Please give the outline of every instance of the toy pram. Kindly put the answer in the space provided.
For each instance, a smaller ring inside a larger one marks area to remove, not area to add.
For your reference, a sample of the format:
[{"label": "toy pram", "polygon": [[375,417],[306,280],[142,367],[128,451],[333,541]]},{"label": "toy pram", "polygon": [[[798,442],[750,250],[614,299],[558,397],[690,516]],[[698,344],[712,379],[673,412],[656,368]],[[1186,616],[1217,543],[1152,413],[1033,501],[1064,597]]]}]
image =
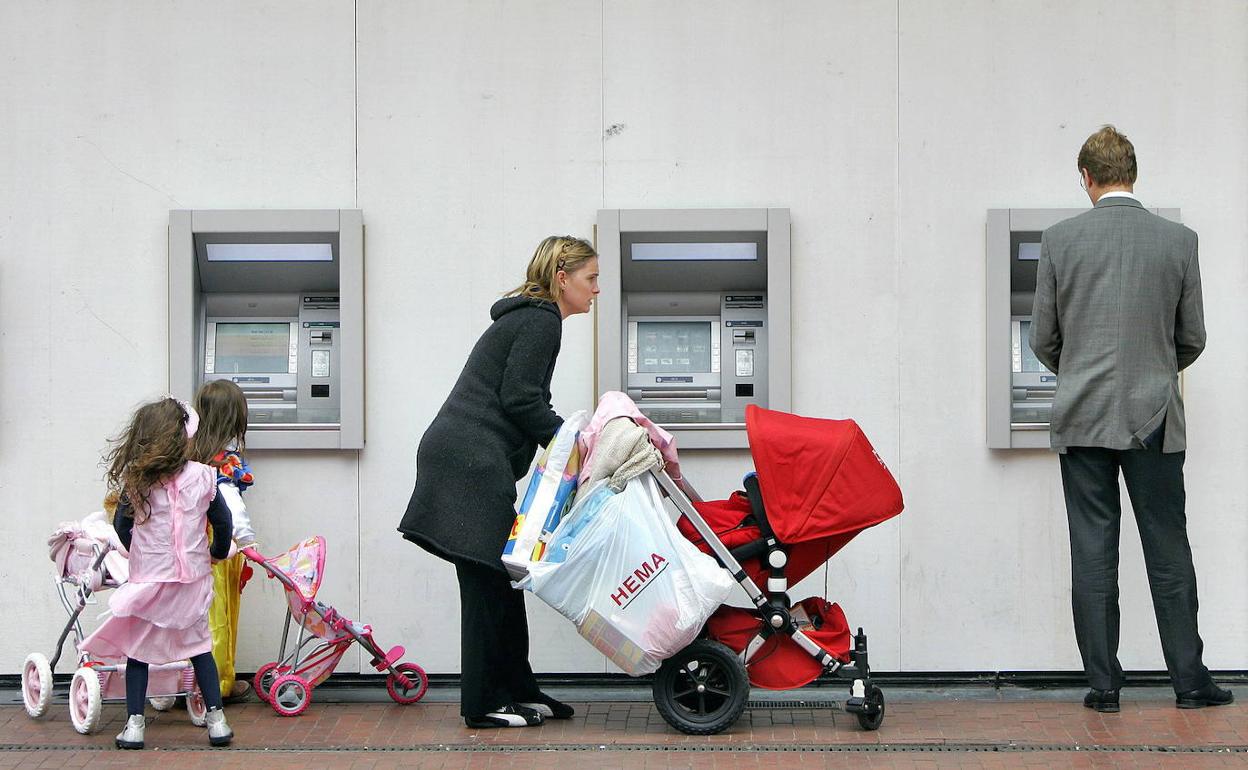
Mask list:
[{"label": "toy pram", "polygon": [[814,419],[748,406],[746,414],[747,434],[756,470],[744,477],[745,490],[724,501],[702,501],[687,482],[676,483],[663,471],[650,471],[682,515],[681,532],[730,571],[755,605],[753,611],[724,605],[708,620],[703,637],[665,661],[654,677],[653,692],[657,708],[667,722],[687,734],[715,734],[732,725],[744,709],[751,683],[771,690],[800,687],[826,673],[852,682],[846,706],[865,730],[879,729],[885,712],[883,692],[871,682],[866,636],[860,627],[852,639],[841,608],[817,597],[793,604],[787,592],[790,583],[796,583],[821,566],[857,534],[900,513],[904,505],[899,487],[855,421]]},{"label": "toy pram", "polygon": [[[330,675],[352,643],[359,643],[372,657],[371,664],[378,672],[388,672],[386,687],[391,699],[402,705],[415,703],[423,697],[428,687],[428,677],[421,667],[411,662],[397,663],[406,650],[398,645],[385,652],[374,640],[371,627],[350,620],[316,598],[324,571],[325,541],[321,536],[313,536],[278,556],[267,558],[250,548],[243,549],[244,554],[282,584],[288,604],[278,659],[261,666],[254,676],[253,685],[258,696],[282,716],[295,716],[305,711],[311,701],[312,690]],[[292,617],[300,629],[291,652],[287,653]]]},{"label": "toy pram", "polygon": [[[27,656],[22,671],[22,691],[24,704],[29,717],[40,718],[46,714],[53,694],[53,673],[62,654],[65,641],[72,633],[78,666],[69,685],[69,706],[71,721],[77,731],[84,734],[92,733],[99,727],[103,702],[125,702],[125,661],[92,657],[80,647],[86,637],[80,618],[87,606],[98,604],[92,597],[96,592],[117,588],[128,580],[129,573],[127,555],[103,512],[95,512],[80,522],[62,524],[48,540],[51,559],[56,566],[54,585],[69,618],[56,644],[51,661],[42,653],[34,652]],[[177,696],[184,696],[191,721],[198,726],[204,726],[207,710],[189,661],[183,660],[149,667],[148,699],[157,710],[168,710]]]}]

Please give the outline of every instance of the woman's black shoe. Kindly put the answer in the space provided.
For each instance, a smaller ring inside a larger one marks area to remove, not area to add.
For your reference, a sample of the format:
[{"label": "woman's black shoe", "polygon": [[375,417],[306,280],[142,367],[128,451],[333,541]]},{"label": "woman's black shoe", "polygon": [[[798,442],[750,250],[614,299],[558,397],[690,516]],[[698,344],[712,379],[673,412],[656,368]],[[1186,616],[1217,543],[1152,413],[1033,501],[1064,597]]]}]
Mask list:
[{"label": "woman's black shoe", "polygon": [[1226,705],[1232,703],[1234,699],[1231,691],[1218,687],[1215,683],[1211,682],[1202,688],[1177,694],[1176,699],[1176,706],[1181,709],[1195,709],[1210,706]]},{"label": "woman's black shoe", "polygon": [[519,704],[510,704],[480,716],[465,716],[465,723],[469,728],[480,729],[537,726],[543,724],[545,718],[535,710]]},{"label": "woman's black shoe", "polygon": [[561,702],[543,693],[539,693],[537,700],[530,702],[524,702],[519,705],[532,709],[547,718],[564,720],[572,718],[575,714],[575,709],[571,706]]},{"label": "woman's black shoe", "polygon": [[1085,707],[1090,708],[1103,713],[1116,713],[1120,711],[1119,694],[1119,689],[1103,690],[1091,689],[1085,696],[1083,703]]}]

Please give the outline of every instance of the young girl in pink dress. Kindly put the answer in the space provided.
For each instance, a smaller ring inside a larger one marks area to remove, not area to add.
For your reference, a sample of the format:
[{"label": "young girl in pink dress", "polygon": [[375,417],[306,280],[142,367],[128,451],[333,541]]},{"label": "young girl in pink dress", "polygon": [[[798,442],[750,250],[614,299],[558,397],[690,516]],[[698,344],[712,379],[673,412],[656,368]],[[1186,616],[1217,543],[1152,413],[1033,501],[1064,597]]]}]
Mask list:
[{"label": "young girl in pink dress", "polygon": [[[130,580],[113,592],[109,604],[112,615],[81,645],[97,657],[126,658],[127,724],[116,740],[118,748],[143,749],[144,716],[149,663],[161,664],[189,658],[208,709],[207,726],[211,745],[227,745],[234,736],[224,718],[218,674],[211,652],[208,612],[213,596],[212,562],[228,555],[232,528],[229,510],[217,495],[216,470],[188,459],[190,438],[195,432],[199,419],[191,407],[170,397],[142,406],[108,455],[107,485],[123,494],[113,524],[129,552]],[[212,522],[213,539],[209,546],[206,523]]]}]

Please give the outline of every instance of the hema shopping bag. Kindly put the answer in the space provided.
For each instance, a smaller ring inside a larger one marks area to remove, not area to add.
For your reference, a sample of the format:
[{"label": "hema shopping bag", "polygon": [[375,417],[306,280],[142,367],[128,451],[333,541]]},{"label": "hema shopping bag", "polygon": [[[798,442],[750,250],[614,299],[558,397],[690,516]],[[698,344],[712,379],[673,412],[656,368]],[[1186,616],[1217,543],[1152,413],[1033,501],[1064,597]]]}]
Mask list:
[{"label": "hema shopping bag", "polygon": [[578,521],[577,510],[570,512],[564,524],[583,526],[567,550],[563,562],[533,562],[528,577],[518,582],[573,622],[581,635],[630,675],[639,676],[656,671],[661,662],[694,641],[709,616],[725,601],[734,584],[727,571],[681,536],[665,510],[652,477],[646,475],[630,481],[622,492],[604,498],[596,487],[584,491],[581,501],[597,505],[594,517],[586,523]]},{"label": "hema shopping bag", "polygon": [[530,564],[542,557],[547,542],[572,501],[577,486],[580,468],[577,435],[589,422],[589,414],[583,410],[572,414],[562,425],[554,438],[541,455],[532,475],[501,558],[504,565],[513,580],[517,580],[526,575]]}]

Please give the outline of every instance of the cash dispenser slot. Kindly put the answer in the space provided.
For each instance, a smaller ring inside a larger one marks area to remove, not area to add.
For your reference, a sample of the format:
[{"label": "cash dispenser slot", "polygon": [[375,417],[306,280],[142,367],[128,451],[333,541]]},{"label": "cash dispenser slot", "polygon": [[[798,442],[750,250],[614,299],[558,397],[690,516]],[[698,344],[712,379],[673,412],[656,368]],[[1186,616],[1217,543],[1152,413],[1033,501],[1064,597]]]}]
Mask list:
[{"label": "cash dispenser slot", "polygon": [[639,397],[644,401],[657,400],[695,400],[702,401],[709,400],[718,401],[719,393],[718,389],[682,390],[652,390],[642,388],[638,393]]},{"label": "cash dispenser slot", "polygon": [[262,388],[248,387],[244,391],[248,401],[287,401],[294,402],[296,399],[296,390],[292,388]]}]

